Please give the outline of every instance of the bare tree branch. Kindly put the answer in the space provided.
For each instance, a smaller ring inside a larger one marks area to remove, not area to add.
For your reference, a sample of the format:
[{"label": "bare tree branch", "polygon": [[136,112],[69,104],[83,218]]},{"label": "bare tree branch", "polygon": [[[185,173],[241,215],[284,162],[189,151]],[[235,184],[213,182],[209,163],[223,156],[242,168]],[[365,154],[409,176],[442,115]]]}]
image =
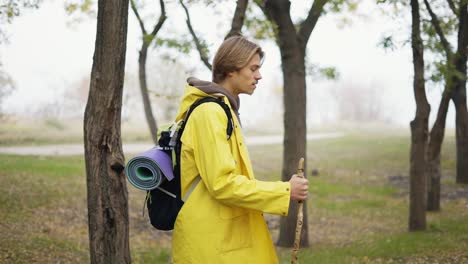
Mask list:
[{"label": "bare tree branch", "polygon": [[324,5],[330,0],[314,0],[311,8],[309,11],[308,17],[301,23],[299,31],[299,37],[302,38],[302,43],[306,44],[319,18],[322,13]]},{"label": "bare tree branch", "polygon": [[194,31],[192,26],[191,24],[190,15],[186,6],[183,2],[183,0],[179,0],[180,3],[184,9],[187,18],[186,23],[189,30],[194,40],[195,44],[200,56],[201,60],[210,71],[212,70],[212,66],[209,61],[207,56],[207,52],[206,52],[201,44],[199,39]]},{"label": "bare tree branch", "polygon": [[130,1],[132,10],[136,17],[139,23],[141,30],[145,36],[147,34],[146,31],[144,24],[139,13],[135,4],[134,0],[132,0]]},{"label": "bare tree branch", "polygon": [[448,3],[451,10],[452,10],[454,14],[458,16],[458,14],[459,16],[458,11],[453,1],[451,0],[447,0]]},{"label": "bare tree branch", "polygon": [[236,8],[232,22],[231,28],[230,32],[226,35],[225,39],[230,38],[228,37],[234,36],[240,34],[244,23],[245,15],[248,3],[248,0],[238,0],[237,3]]},{"label": "bare tree branch", "polygon": [[151,35],[151,41],[149,41],[148,45],[150,44],[153,39],[157,34],[162,27],[162,26],[167,18],[165,8],[164,1],[162,0],[160,0],[161,14],[159,19],[158,22],[153,29],[153,30],[150,35]]},{"label": "bare tree branch", "polygon": [[166,16],[164,1],[160,0],[161,14],[158,21],[150,34],[147,34],[144,24],[143,20],[141,18],[134,0],[131,0],[131,7],[140,25],[142,33],[142,44],[138,59],[139,65],[139,79],[141,92],[145,114],[153,141],[157,145],[157,132],[158,128],[152,111],[150,99],[148,92],[148,88],[146,74],[146,64],[147,58],[148,48],[155,38],[157,34],[162,27],[167,17]]},{"label": "bare tree branch", "polygon": [[164,0],[160,0],[161,14],[157,23],[150,34],[150,38],[147,38],[148,35],[143,22],[136,6],[134,0],[131,0],[131,7],[139,23],[141,30],[143,34],[143,42],[146,47],[150,45],[154,38],[162,27],[164,23],[167,18],[165,10]]},{"label": "bare tree branch", "polygon": [[440,22],[437,16],[433,11],[428,1],[429,0],[424,0],[425,5],[431,17],[431,23],[440,39],[443,47],[449,61],[453,54],[450,44],[446,38],[444,34],[440,25]]}]

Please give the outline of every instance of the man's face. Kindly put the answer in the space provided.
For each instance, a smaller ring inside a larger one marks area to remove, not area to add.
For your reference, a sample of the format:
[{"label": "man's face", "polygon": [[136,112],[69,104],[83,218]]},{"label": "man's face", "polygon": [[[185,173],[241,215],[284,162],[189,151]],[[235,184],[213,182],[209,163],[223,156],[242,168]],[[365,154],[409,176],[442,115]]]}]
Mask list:
[{"label": "man's face", "polygon": [[255,54],[246,66],[238,71],[231,73],[232,80],[234,91],[235,93],[240,94],[244,93],[251,95],[254,91],[258,82],[262,77],[260,73],[260,58],[259,54]]}]

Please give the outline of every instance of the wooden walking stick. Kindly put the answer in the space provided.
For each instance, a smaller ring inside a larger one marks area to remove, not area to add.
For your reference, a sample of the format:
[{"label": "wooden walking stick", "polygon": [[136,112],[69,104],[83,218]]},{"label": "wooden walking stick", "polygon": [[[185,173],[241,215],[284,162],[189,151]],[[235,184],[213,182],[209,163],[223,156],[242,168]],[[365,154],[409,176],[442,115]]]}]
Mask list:
[{"label": "wooden walking stick", "polygon": [[[298,259],[297,255],[299,250],[300,240],[303,223],[303,201],[298,201],[298,206],[297,221],[295,233],[295,238],[293,246],[292,257],[291,263],[294,264],[298,264]],[[299,160],[298,166],[297,175],[302,178],[304,177],[304,157]]]}]

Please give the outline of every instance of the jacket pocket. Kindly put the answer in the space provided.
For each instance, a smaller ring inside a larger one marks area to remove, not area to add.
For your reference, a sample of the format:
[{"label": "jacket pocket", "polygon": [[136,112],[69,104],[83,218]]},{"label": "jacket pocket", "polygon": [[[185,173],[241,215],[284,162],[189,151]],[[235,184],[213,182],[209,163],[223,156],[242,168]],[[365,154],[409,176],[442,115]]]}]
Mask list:
[{"label": "jacket pocket", "polygon": [[219,215],[221,219],[230,219],[238,217],[244,215],[248,215],[248,213],[247,209],[242,208],[238,207],[233,207],[222,205],[220,205],[220,208]]},{"label": "jacket pocket", "polygon": [[234,207],[230,207],[221,205],[220,212],[220,217],[224,226],[222,242],[220,246],[221,252],[227,252],[235,250],[244,248],[248,248],[252,246],[252,239],[250,217],[248,210],[242,208]]}]

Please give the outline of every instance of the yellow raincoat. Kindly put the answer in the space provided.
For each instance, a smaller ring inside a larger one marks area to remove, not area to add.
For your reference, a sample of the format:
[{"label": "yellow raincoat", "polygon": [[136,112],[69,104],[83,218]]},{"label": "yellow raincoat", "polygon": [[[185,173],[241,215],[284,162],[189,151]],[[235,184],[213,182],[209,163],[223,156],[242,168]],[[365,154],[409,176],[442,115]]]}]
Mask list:
[{"label": "yellow raincoat", "polygon": [[[197,107],[190,116],[181,139],[182,143],[181,158],[181,190],[183,198],[197,178],[201,177],[178,215],[174,228],[172,246],[172,259],[174,264],[222,264],[226,263],[245,264],[267,264],[278,263],[277,255],[262,212],[287,216],[290,199],[290,182],[268,182],[255,180],[251,164],[238,121],[228,99],[224,97],[224,102],[230,106],[234,121],[234,133],[228,141],[226,136],[227,117],[223,109],[217,103],[206,103]],[[183,118],[189,106],[197,100],[210,95],[194,87],[187,85],[177,119]]]}]

